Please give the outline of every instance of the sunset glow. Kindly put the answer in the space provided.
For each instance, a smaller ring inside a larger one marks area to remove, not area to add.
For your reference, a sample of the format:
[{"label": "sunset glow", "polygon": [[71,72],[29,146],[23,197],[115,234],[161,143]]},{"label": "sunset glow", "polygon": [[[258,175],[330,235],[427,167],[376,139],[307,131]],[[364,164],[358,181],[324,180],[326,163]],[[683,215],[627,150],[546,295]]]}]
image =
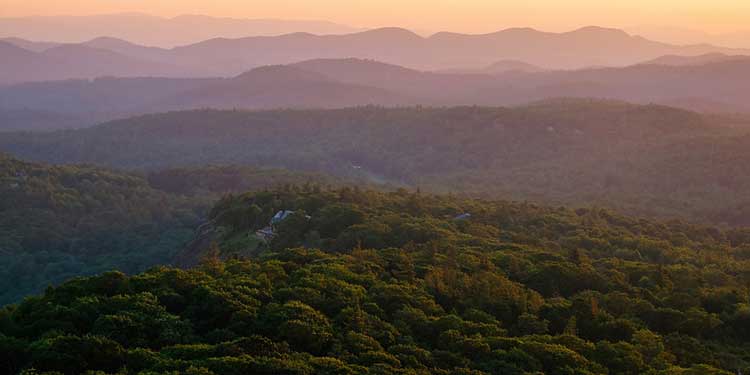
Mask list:
[{"label": "sunset glow", "polygon": [[604,25],[612,27],[665,26],[719,33],[742,30],[750,17],[750,2],[743,0],[718,0],[714,1],[692,0],[615,0],[611,1],[579,0],[562,1],[554,0],[503,1],[491,0],[389,0],[369,1],[325,0],[282,0],[268,1],[218,0],[214,1],[194,0],[72,0],[65,1],[50,0],[1,0],[0,5],[0,17],[67,15],[89,15],[126,12],[138,12],[167,17],[185,14],[200,14],[223,17],[303,19],[321,19],[359,27],[400,26],[425,31],[447,30],[465,32],[488,32],[509,27],[532,27],[552,31],[561,31],[585,25]]}]

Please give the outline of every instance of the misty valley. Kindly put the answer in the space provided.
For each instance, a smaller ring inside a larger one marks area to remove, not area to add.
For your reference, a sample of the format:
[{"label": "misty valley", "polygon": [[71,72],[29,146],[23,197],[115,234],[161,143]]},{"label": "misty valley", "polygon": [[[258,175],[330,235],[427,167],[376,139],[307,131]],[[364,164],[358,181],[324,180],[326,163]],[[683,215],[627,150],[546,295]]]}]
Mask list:
[{"label": "misty valley", "polygon": [[587,26],[560,33],[512,27],[491,33],[415,32],[402,28],[358,28],[332,22],[222,18],[194,15],[166,18],[135,14],[0,18],[0,375],[242,375],[246,374],[559,375],[730,375],[750,372],[750,44],[666,43],[613,28]]}]

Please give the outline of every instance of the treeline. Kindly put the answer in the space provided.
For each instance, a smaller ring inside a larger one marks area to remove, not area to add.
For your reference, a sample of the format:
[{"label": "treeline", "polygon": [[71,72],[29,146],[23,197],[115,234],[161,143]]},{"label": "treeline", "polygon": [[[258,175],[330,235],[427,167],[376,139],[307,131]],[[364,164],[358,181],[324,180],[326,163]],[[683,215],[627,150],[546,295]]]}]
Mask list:
[{"label": "treeline", "polygon": [[750,163],[741,162],[750,158],[750,140],[737,122],[742,119],[698,114],[660,106],[642,106],[598,100],[560,100],[513,108],[458,107],[454,108],[396,108],[365,107],[336,110],[286,110],[255,112],[203,110],[150,115],[114,122],[88,129],[41,134],[9,133],[0,139],[0,148],[22,158],[60,163],[91,163],[137,170],[155,170],[211,164],[247,165],[321,173],[379,183],[416,187],[435,192],[455,192],[492,198],[538,201],[575,206],[599,205],[635,215],[662,218],[680,217],[695,221],[734,226],[750,225]]},{"label": "treeline", "polygon": [[222,165],[220,166],[212,166],[176,168],[151,171],[146,174],[147,181],[151,187],[169,193],[187,196],[215,196],[233,192],[256,191],[290,185],[299,185],[313,183],[317,185],[330,186],[349,184],[366,184],[366,181],[335,178],[328,175],[313,173],[294,172],[282,169],[268,169],[237,165]]},{"label": "treeline", "polygon": [[[221,235],[199,268],[187,271],[161,267],[132,277],[115,272],[69,282],[0,312],[0,353],[7,372],[80,374],[84,372],[142,374],[618,374],[728,374],[750,370],[750,300],[750,231],[722,230],[678,222],[656,222],[623,216],[601,209],[567,209],[498,201],[464,199],[402,190],[386,193],[347,188],[332,190],[307,185],[224,197],[209,214]],[[279,210],[295,211],[275,226],[275,236],[257,258],[219,261],[217,255],[241,246]]]}]

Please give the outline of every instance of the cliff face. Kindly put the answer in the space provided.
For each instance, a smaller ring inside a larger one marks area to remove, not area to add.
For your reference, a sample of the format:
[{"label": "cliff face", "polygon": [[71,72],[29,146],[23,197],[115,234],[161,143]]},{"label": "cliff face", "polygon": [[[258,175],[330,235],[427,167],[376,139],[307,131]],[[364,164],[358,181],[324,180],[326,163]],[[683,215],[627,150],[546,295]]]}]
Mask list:
[{"label": "cliff face", "polygon": [[183,250],[176,255],[173,261],[173,265],[182,268],[191,268],[199,264],[208,252],[211,246],[218,238],[217,229],[212,221],[207,221],[197,228],[193,240],[188,243]]},{"label": "cliff face", "polygon": [[196,229],[194,237],[173,259],[172,265],[185,269],[194,267],[200,264],[204,259],[212,257],[217,257],[222,260],[227,260],[235,258],[252,258],[257,256],[262,250],[267,248],[268,240],[263,238],[253,231],[249,231],[230,237],[226,237],[226,229],[216,224],[215,220],[211,220],[204,223]]}]

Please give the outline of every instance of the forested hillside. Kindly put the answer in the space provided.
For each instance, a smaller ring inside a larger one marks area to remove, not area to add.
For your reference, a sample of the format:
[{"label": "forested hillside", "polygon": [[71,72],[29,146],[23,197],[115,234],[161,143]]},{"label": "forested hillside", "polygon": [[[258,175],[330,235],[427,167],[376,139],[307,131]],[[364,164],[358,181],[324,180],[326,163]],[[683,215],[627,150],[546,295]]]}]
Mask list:
[{"label": "forested hillside", "polygon": [[169,263],[173,255],[192,235],[195,226],[199,224],[208,201],[203,200],[201,204],[153,189],[141,177],[84,166],[64,166],[56,167],[25,163],[0,155],[0,232],[0,304],[13,302],[30,293],[38,293],[50,284],[56,284],[78,275],[87,275],[117,269],[127,272],[140,272],[153,265]]},{"label": "forested hillside", "polygon": [[[603,209],[568,209],[499,201],[473,200],[405,191],[382,193],[350,188],[330,190],[310,185],[224,197],[212,210],[211,219],[224,234],[199,268],[188,271],[160,267],[132,277],[116,272],[70,282],[0,311],[0,362],[8,374],[28,369],[76,374],[91,370],[114,374],[364,374],[727,374],[750,371],[750,308],[748,297],[750,266],[750,231],[722,230],[676,222],[661,223],[621,216]],[[276,226],[270,245],[253,259],[220,262],[214,257],[265,225],[278,210],[294,211]]]},{"label": "forested hillside", "polygon": [[116,269],[128,273],[140,272],[152,266],[172,263],[175,253],[191,240],[195,229],[203,222],[212,202],[226,192],[265,189],[288,184],[303,184],[308,182],[340,184],[340,182],[320,175],[298,174],[280,170],[256,169],[248,167],[211,167],[156,171],[146,177],[87,166],[54,166],[21,162],[0,154],[0,277],[0,305],[16,302],[28,294],[40,292],[49,285],[56,285],[75,276],[95,274]]},{"label": "forested hillside", "polygon": [[511,108],[460,107],[450,108],[397,108],[364,107],[335,110],[223,111],[207,110],[157,114],[116,121],[87,129],[46,133],[5,133],[0,141],[0,149],[26,159],[58,163],[92,163],[123,168],[152,170],[210,164],[232,164],[277,167],[367,179],[374,183],[398,184],[438,191],[587,206],[600,205],[631,213],[660,217],[682,217],[698,221],[735,225],[750,225],[750,162],[750,140],[739,123],[747,120],[740,117],[707,116],[667,107],[634,105],[618,102],[590,100],[558,100]]}]

